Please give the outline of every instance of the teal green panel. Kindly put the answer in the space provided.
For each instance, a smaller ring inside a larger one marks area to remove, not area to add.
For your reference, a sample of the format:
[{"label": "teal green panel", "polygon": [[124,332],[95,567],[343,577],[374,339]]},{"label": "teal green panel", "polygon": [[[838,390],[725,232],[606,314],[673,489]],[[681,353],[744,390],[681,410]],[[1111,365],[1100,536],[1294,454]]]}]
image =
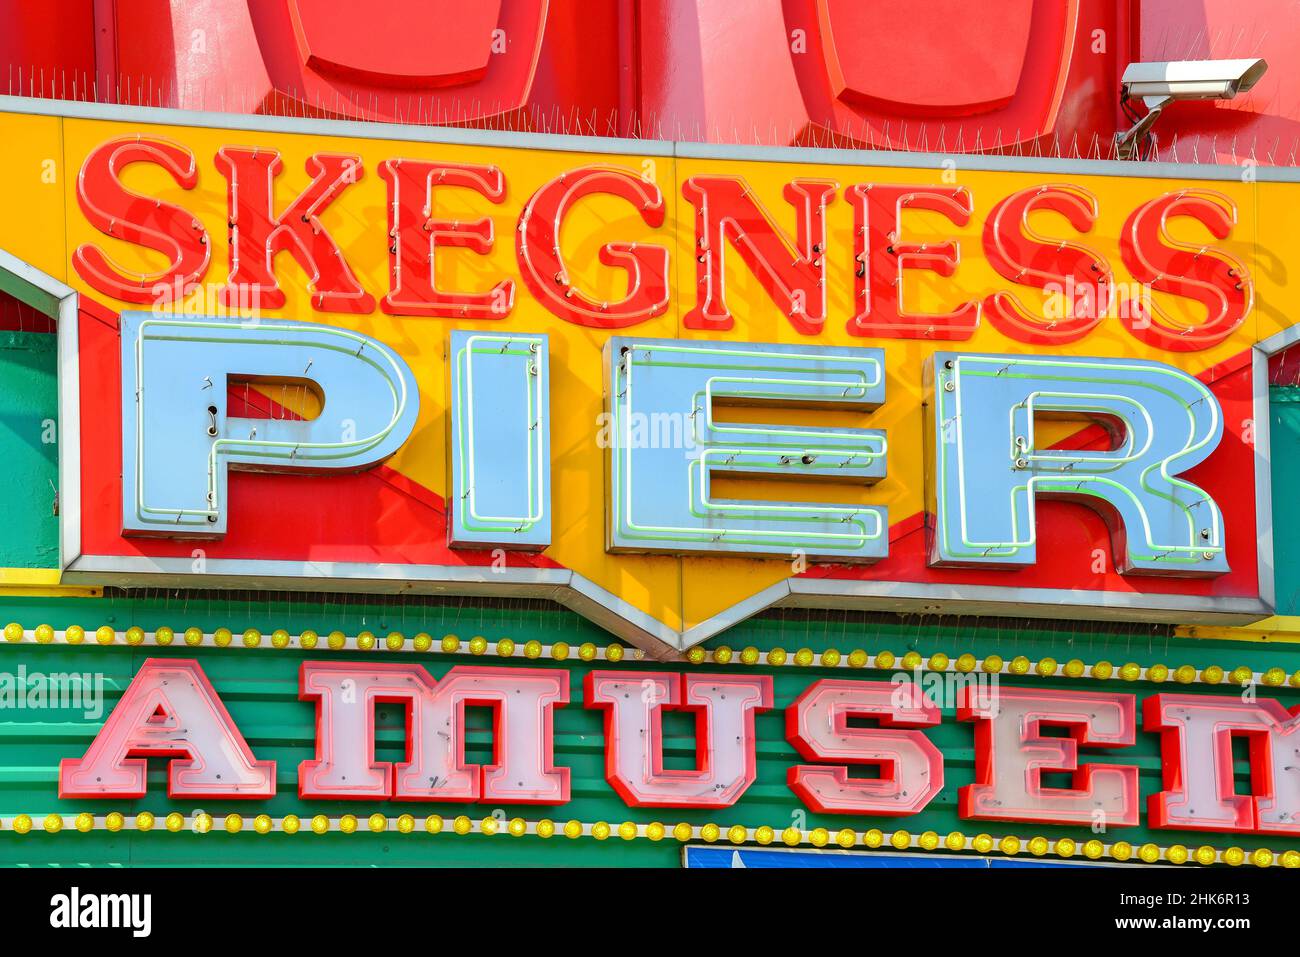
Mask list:
[{"label": "teal green panel", "polygon": [[1273,529],[1273,540],[1275,564],[1276,610],[1279,615],[1300,615],[1300,387],[1270,387],[1270,428]]},{"label": "teal green panel", "polygon": [[58,563],[58,521],[54,507],[57,483],[57,404],[55,335],[0,330],[0,520],[0,567],[54,568]]},{"label": "teal green panel", "polygon": [[[224,814],[396,813],[515,817],[619,823],[624,820],[813,827],[926,831],[1088,837],[1086,828],[960,821],[955,807],[958,789],[973,779],[973,734],[946,701],[943,724],[927,732],[945,755],[946,786],[921,816],[904,820],[811,813],[786,786],[787,769],[799,759],[785,737],[784,708],[815,679],[829,675],[888,681],[894,672],[753,667],[775,677],[775,709],[758,716],[758,779],[735,807],[721,811],[635,809],[626,807],[604,778],[604,732],[601,712],[583,707],[582,679],[589,667],[578,660],[541,663],[570,670],[571,704],[555,713],[555,762],[572,770],[572,800],[562,808],[299,800],[295,789],[298,763],[314,754],[314,707],[297,698],[298,666],[305,659],[366,658],[365,653],[232,648],[224,649],[0,645],[0,671],[79,671],[103,676],[106,705],[111,706],[146,656],[198,657],[257,757],[277,761],[278,795],[265,802],[210,801],[197,804],[220,820]],[[365,834],[299,835],[124,833],[0,834],[0,863],[113,863],[199,865],[241,864],[618,865],[678,866],[681,847],[670,838],[662,842],[496,836]],[[708,647],[853,650],[989,655],[1068,658],[1199,666],[1300,669],[1300,652],[1281,644],[1177,639],[1160,627],[795,613],[770,614],[742,624]],[[0,620],[93,627],[109,620],[119,631],[131,625],[245,629],[331,630],[446,634],[554,642],[608,641],[601,631],[568,612],[533,604],[499,607],[467,603],[388,606],[356,600],[328,605],[155,595],[91,599],[10,599],[0,606]],[[196,802],[168,800],[164,764],[151,761],[148,797],[137,801],[60,801],[57,797],[57,762],[81,755],[103,722],[76,709],[29,711],[0,708],[0,815],[121,811],[195,811]],[[1132,842],[1265,846],[1279,852],[1300,844],[1278,838],[1148,830],[1143,826],[1109,832]],[[1112,754],[1084,749],[1084,760],[1130,763],[1139,767],[1143,799],[1161,788],[1157,736],[1139,732],[1136,746]],[[394,762],[404,757],[404,713],[396,706],[378,707],[377,758]],[[1019,680],[1038,686],[1135,692],[1141,699],[1161,689],[1151,682],[1108,683],[1027,677]],[[471,761],[488,762],[492,745],[487,714],[472,714],[466,754]],[[695,754],[689,724],[667,723],[669,766]],[[435,677],[471,657],[432,653],[402,655],[425,665]],[[719,665],[624,663],[606,668],[717,671]],[[1290,707],[1300,704],[1300,691],[1259,689]],[[1234,688],[1164,685],[1197,694],[1236,695]],[[1250,774],[1244,757],[1235,768],[1239,791],[1246,791]],[[531,666],[531,661],[487,659],[504,667]]]}]

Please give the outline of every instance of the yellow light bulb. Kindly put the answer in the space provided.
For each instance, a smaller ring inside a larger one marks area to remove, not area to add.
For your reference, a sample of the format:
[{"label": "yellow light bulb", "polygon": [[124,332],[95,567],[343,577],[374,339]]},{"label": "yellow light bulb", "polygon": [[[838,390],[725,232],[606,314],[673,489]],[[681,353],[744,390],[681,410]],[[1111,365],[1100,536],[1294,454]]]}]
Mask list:
[{"label": "yellow light bulb", "polygon": [[1091,674],[1093,678],[1104,680],[1110,678],[1114,671],[1113,665],[1108,661],[1102,660],[1094,664],[1091,669]]},{"label": "yellow light bulb", "polygon": [[36,642],[42,644],[50,644],[54,639],[55,633],[53,627],[47,624],[40,624],[34,630],[34,637]]},{"label": "yellow light bulb", "polygon": [[1234,846],[1227,849],[1222,852],[1222,860],[1229,865],[1234,867],[1239,866],[1245,862],[1246,858],[1245,852],[1239,847]]},{"label": "yellow light bulb", "polygon": [[515,837],[523,837],[527,832],[527,823],[522,817],[515,817],[509,822],[507,829],[510,834]]},{"label": "yellow light bulb", "polygon": [[934,850],[939,846],[940,838],[936,832],[932,831],[926,831],[921,834],[918,839],[918,845],[925,850]]},{"label": "yellow light bulb", "polygon": [[1169,847],[1166,851],[1166,860],[1172,864],[1179,865],[1186,863],[1189,857],[1189,851],[1184,845],[1176,844]]},{"label": "yellow light bulb", "polygon": [[946,847],[950,850],[957,851],[964,850],[966,845],[966,839],[964,834],[959,831],[952,831],[947,836],[944,842]]},{"label": "yellow light bulb", "polygon": [[770,650],[767,654],[767,663],[774,666],[783,666],[787,660],[787,654],[785,650],[778,647]]},{"label": "yellow light bulb", "polygon": [[912,671],[920,667],[922,661],[922,657],[917,651],[909,651],[903,657],[902,662],[902,666],[904,670]]},{"label": "yellow light bulb", "polygon": [[452,634],[448,634],[443,637],[440,646],[443,653],[453,653],[457,652],[460,646],[460,642],[458,637]]},{"label": "yellow light bulb", "polygon": [[1013,856],[1019,852],[1021,845],[1019,838],[1013,835],[1008,835],[1003,837],[999,844],[999,848],[1004,855]]},{"label": "yellow light bulb", "polygon": [[794,660],[796,665],[802,667],[807,667],[813,664],[815,656],[811,649],[807,648],[801,648],[795,653]]},{"label": "yellow light bulb", "polygon": [[433,641],[432,636],[425,632],[420,632],[415,635],[412,640],[413,648],[418,652],[427,652],[432,646]]},{"label": "yellow light bulb", "polygon": [[665,836],[666,828],[661,822],[653,822],[645,827],[645,836],[653,842],[658,842]]},{"label": "yellow light bulb", "polygon": [[1160,857],[1160,849],[1155,843],[1145,843],[1138,849],[1138,857],[1145,863],[1155,863],[1159,861]]},{"label": "yellow light bulb", "polygon": [[74,825],[78,831],[83,833],[91,831],[94,827],[94,815],[88,812],[82,812],[75,816]]},{"label": "yellow light bulb", "polygon": [[425,828],[427,833],[434,834],[440,833],[443,829],[444,825],[444,819],[439,815],[433,814],[426,817],[425,822]]},{"label": "yellow light bulb", "polygon": [[1035,667],[1036,672],[1041,676],[1045,677],[1049,677],[1055,674],[1058,668],[1058,663],[1054,658],[1048,657],[1041,658]]},{"label": "yellow light bulb", "polygon": [[896,656],[891,651],[886,650],[875,653],[875,668],[882,670],[892,669],[896,662]]},{"label": "yellow light bulb", "polygon": [[471,638],[468,645],[471,655],[480,656],[486,652],[488,645],[487,639],[480,635],[476,635]]},{"label": "yellow light bulb", "polygon": [[700,835],[703,840],[709,843],[715,842],[720,835],[720,829],[717,824],[710,822],[702,826],[700,830]]},{"label": "yellow light bulb", "polygon": [[1217,856],[1215,848],[1208,845],[1202,845],[1195,850],[1194,856],[1198,864],[1207,866],[1214,863]]},{"label": "yellow light bulb", "polygon": [[836,843],[840,846],[847,849],[853,847],[856,842],[856,832],[850,828],[844,828],[839,831],[836,836]]},{"label": "yellow light bulb", "polygon": [[802,834],[799,829],[792,827],[788,827],[781,833],[782,841],[788,846],[797,846],[802,840]]},{"label": "yellow light bulb", "polygon": [[135,826],[138,831],[145,832],[151,831],[155,823],[155,817],[151,812],[144,811],[136,815],[135,822]]},{"label": "yellow light bulb", "polygon": [[68,644],[75,645],[79,645],[83,643],[85,638],[85,629],[79,625],[71,625],[65,631],[65,640]]},{"label": "yellow light bulb", "polygon": [[226,816],[224,823],[225,830],[229,833],[237,833],[241,830],[242,824],[242,816],[236,813],[231,813]]},{"label": "yellow light bulb", "polygon": [[63,819],[61,815],[52,813],[46,816],[43,823],[44,830],[50,833],[57,833],[63,829]]},{"label": "yellow light bulb", "polygon": [[360,650],[369,651],[375,648],[377,640],[376,636],[370,631],[361,631],[356,638],[356,647]]},{"label": "yellow light bulb", "polygon": [[766,825],[762,825],[755,830],[754,838],[757,843],[764,846],[770,845],[776,836],[775,831],[772,827]]},{"label": "yellow light bulb", "polygon": [[1132,845],[1125,841],[1118,841],[1111,846],[1110,853],[1115,860],[1122,861],[1126,861],[1131,858],[1133,851]]},{"label": "yellow light bulb", "polygon": [[1039,836],[1035,836],[1028,841],[1027,848],[1032,855],[1037,856],[1042,856],[1046,854],[1049,848],[1049,843],[1046,838]]},{"label": "yellow light bulb", "polygon": [[554,835],[555,831],[555,826],[554,822],[548,819],[542,819],[536,824],[535,832],[539,838],[548,839]]},{"label": "yellow light bulb", "polygon": [[12,823],[12,827],[15,832],[21,834],[28,834],[32,828],[33,824],[32,818],[26,814],[20,814],[15,816]]},{"label": "yellow light bulb", "polygon": [[273,825],[271,817],[266,814],[259,814],[254,818],[253,825],[255,832],[261,835],[268,834],[271,830]]},{"label": "yellow light bulb", "polygon": [[866,651],[862,649],[855,649],[848,656],[847,660],[849,667],[857,669],[864,668],[868,662],[868,655]]},{"label": "yellow light bulb", "polygon": [[1182,665],[1177,668],[1174,673],[1175,682],[1182,684],[1188,684],[1194,682],[1196,677],[1196,670],[1194,666],[1188,665]]},{"label": "yellow light bulb", "polygon": [[731,662],[733,654],[731,647],[723,645],[715,649],[713,653],[713,658],[716,663],[721,664],[727,664]]},{"label": "yellow light bulb", "polygon": [[1284,852],[1281,858],[1282,867],[1291,869],[1300,868],[1300,851],[1294,850],[1289,850]]},{"label": "yellow light bulb", "polygon": [[582,836],[583,830],[581,823],[576,820],[570,820],[564,825],[563,832],[565,836],[571,839],[576,839]]},{"label": "yellow light bulb", "polygon": [[110,645],[114,643],[116,637],[116,633],[113,627],[109,625],[102,625],[96,631],[96,642],[101,645]]},{"label": "yellow light bulb", "polygon": [[706,660],[707,654],[705,649],[697,645],[689,649],[686,654],[686,660],[692,664],[698,664],[702,663]]},{"label": "yellow light bulb", "polygon": [[469,834],[472,829],[472,821],[467,815],[460,815],[453,820],[452,827],[453,832],[462,836]]},{"label": "yellow light bulb", "polygon": [[298,833],[301,827],[301,822],[299,816],[292,814],[288,814],[283,819],[281,823],[281,831],[290,835]]},{"label": "yellow light bulb", "polygon": [[1056,841],[1054,848],[1055,854],[1066,859],[1074,856],[1077,846],[1075,840],[1068,838],[1061,838]]},{"label": "yellow light bulb", "polygon": [[160,646],[170,646],[173,642],[175,638],[175,633],[173,629],[167,626],[161,626],[154,630],[154,639],[156,644]]},{"label": "yellow light bulb", "polygon": [[685,842],[691,840],[693,836],[693,829],[691,825],[685,822],[676,824],[673,830],[674,838],[680,842]]},{"label": "yellow light bulb", "polygon": [[1275,687],[1280,686],[1285,683],[1287,676],[1285,670],[1279,667],[1272,667],[1265,671],[1262,677],[1262,682],[1266,685]]},{"label": "yellow light bulb", "polygon": [[369,830],[374,833],[380,833],[386,831],[388,824],[387,818],[384,814],[376,812],[370,815],[368,822]]},{"label": "yellow light bulb", "polygon": [[560,641],[551,645],[551,656],[553,660],[565,660],[569,657],[570,647],[566,642]]},{"label": "yellow light bulb", "polygon": [[1220,666],[1212,665],[1203,669],[1201,673],[1201,678],[1202,682],[1213,685],[1222,681],[1224,676],[1224,671]]},{"label": "yellow light bulb", "polygon": [[398,651],[402,649],[405,643],[405,637],[400,631],[392,631],[385,637],[385,647],[391,651]]},{"label": "yellow light bulb", "polygon": [[410,813],[400,815],[396,821],[396,828],[400,834],[409,834],[413,832],[415,827],[415,819]]},{"label": "yellow light bulb", "polygon": [[24,637],[24,630],[21,624],[16,622],[10,622],[4,626],[3,634],[6,642],[14,643],[21,642]]},{"label": "yellow light bulb", "polygon": [[124,815],[119,812],[114,811],[105,815],[105,828],[111,832],[118,832],[124,827],[125,823]]},{"label": "yellow light bulb", "polygon": [[1131,682],[1139,679],[1142,671],[1141,666],[1135,662],[1127,662],[1119,668],[1119,673],[1122,680]]},{"label": "yellow light bulb", "polygon": [[309,650],[316,648],[319,640],[319,634],[313,630],[306,630],[300,633],[298,641],[301,648]]},{"label": "yellow light bulb", "polygon": [[229,646],[233,638],[233,634],[229,628],[219,627],[214,631],[213,636],[215,645],[219,647],[225,647]]},{"label": "yellow light bulb", "polygon": [[1015,675],[1023,675],[1027,674],[1031,666],[1029,660],[1026,656],[1020,655],[1013,658],[1008,666],[1008,670]]},{"label": "yellow light bulb", "polygon": [[1063,671],[1066,677],[1073,678],[1077,678],[1082,677],[1085,672],[1086,667],[1083,661],[1079,659],[1071,659],[1064,664]]},{"label": "yellow light bulb", "polygon": [[900,829],[893,832],[890,836],[890,844],[895,848],[901,850],[909,848],[911,844],[911,836],[909,832],[905,830]]},{"label": "yellow light bulb", "polygon": [[314,815],[310,824],[312,832],[319,835],[327,833],[330,827],[330,823],[328,817],[323,814]]},{"label": "yellow light bulb", "polygon": [[995,842],[992,836],[986,833],[981,833],[972,840],[972,847],[980,853],[986,854],[992,851],[995,845]]},{"label": "yellow light bulb", "polygon": [[825,667],[837,667],[840,663],[842,659],[841,652],[833,648],[824,650],[821,656],[821,664]]},{"label": "yellow light bulb", "polygon": [[830,840],[830,835],[828,829],[819,827],[812,830],[809,835],[809,839],[812,844],[817,847],[824,847]]},{"label": "yellow light bulb", "polygon": [[206,833],[210,832],[213,825],[213,819],[211,815],[205,812],[197,812],[193,818],[192,827],[196,833]]},{"label": "yellow light bulb", "polygon": [[[261,633],[257,629],[249,628],[243,633],[242,640],[245,647],[257,647],[261,642]],[[130,637],[128,633],[128,643]]]},{"label": "yellow light bulb", "polygon": [[352,814],[343,814],[339,820],[339,830],[345,834],[353,834],[357,830],[358,824],[358,820],[356,816]]},{"label": "yellow light bulb", "polygon": [[880,848],[884,841],[883,833],[880,829],[875,828],[867,830],[863,835],[863,845],[872,849]]},{"label": "yellow light bulb", "polygon": [[534,640],[530,640],[525,643],[524,650],[525,657],[531,659],[536,659],[540,657],[543,651],[543,646],[540,641]]},{"label": "yellow light bulb", "polygon": [[637,826],[634,822],[626,821],[619,825],[618,834],[623,840],[628,841],[635,839],[638,835],[638,830]]},{"label": "yellow light bulb", "polygon": [[956,659],[955,666],[957,671],[964,674],[972,672],[978,665],[978,660],[972,653],[964,653]]},{"label": "yellow light bulb", "polygon": [[496,653],[499,657],[508,658],[514,655],[516,646],[514,641],[509,638],[502,638],[496,642]]},{"label": "yellow light bulb", "polygon": [[291,637],[289,633],[286,629],[281,628],[273,631],[271,635],[271,641],[272,647],[279,649],[283,649],[288,647],[291,641]]},{"label": "yellow light bulb", "polygon": [[1239,685],[1244,685],[1250,682],[1253,678],[1253,670],[1246,666],[1241,666],[1234,669],[1231,675],[1232,682]]},{"label": "yellow light bulb", "polygon": [[625,655],[625,650],[623,646],[614,642],[605,648],[605,660],[615,663],[622,661]]},{"label": "yellow light bulb", "polygon": [[[179,812],[170,812],[164,820],[164,825],[166,830],[171,833],[177,833],[183,829],[185,824],[184,815]],[[286,830],[288,829],[286,821]]]},{"label": "yellow light bulb", "polygon": [[1004,665],[1004,661],[1001,656],[994,654],[989,654],[984,660],[982,664],[982,670],[987,673],[994,674],[1000,673],[1003,669]]},{"label": "yellow light bulb", "polygon": [[1169,674],[1169,669],[1165,664],[1158,663],[1147,667],[1146,673],[1147,680],[1156,683],[1162,683],[1168,680]]},{"label": "yellow light bulb", "polygon": [[593,661],[597,655],[597,646],[591,642],[584,642],[579,646],[578,653],[579,659],[585,662]]},{"label": "yellow light bulb", "polygon": [[748,830],[742,825],[733,825],[728,829],[727,836],[729,841],[734,844],[742,844],[748,839]]},{"label": "yellow light bulb", "polygon": [[499,830],[499,822],[497,818],[490,816],[484,818],[480,823],[480,832],[486,835],[495,835]]}]

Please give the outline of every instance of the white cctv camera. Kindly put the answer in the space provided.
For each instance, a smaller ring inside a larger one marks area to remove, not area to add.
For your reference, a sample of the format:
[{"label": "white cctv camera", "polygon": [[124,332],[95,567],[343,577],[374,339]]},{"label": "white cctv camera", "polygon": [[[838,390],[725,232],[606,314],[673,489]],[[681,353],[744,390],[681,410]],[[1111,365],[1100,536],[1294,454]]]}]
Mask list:
[{"label": "white cctv camera", "polygon": [[[1117,146],[1120,159],[1132,158],[1165,107],[1174,100],[1226,100],[1251,89],[1268,69],[1266,61],[1259,58],[1164,62],[1132,63],[1126,69],[1121,80],[1122,95],[1121,106],[1135,123],[1132,129],[1117,136]],[[1141,99],[1149,111],[1140,119],[1128,109],[1127,102],[1133,99]]]}]

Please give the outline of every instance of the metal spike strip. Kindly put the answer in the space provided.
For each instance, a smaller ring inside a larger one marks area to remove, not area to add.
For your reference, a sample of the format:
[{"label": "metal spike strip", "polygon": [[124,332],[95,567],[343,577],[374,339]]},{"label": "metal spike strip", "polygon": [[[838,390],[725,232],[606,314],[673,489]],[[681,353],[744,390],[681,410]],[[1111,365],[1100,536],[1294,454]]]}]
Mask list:
[{"label": "metal spike strip", "polygon": [[[409,813],[391,817],[379,811],[369,815],[251,816],[232,813],[220,818],[202,810],[188,815],[175,811],[160,817],[148,811],[135,814],[130,829],[139,832],[239,833],[247,830],[262,835],[273,833],[415,833],[498,836],[608,840],[693,841],[737,847],[747,845],[800,847],[857,849],[953,853],[969,851],[1006,857],[1030,856],[1172,865],[1184,864],[1300,868],[1300,851],[1292,850],[1277,854],[1265,847],[1254,848],[1143,844],[1137,846],[1125,841],[1106,842],[1096,838],[1080,841],[1070,838],[969,835],[961,831],[912,833],[906,830],[802,829],[709,824],[622,823],[510,819],[487,816],[478,821],[465,815],[449,820],[433,813],[421,821]],[[73,816],[54,813],[43,815],[18,814],[0,817],[0,831],[23,835],[36,831],[54,834],[65,830],[117,832],[128,829],[127,817],[118,811],[100,815],[82,812]]]},{"label": "metal spike strip", "polygon": [[[547,645],[535,640],[517,642],[506,637],[493,641],[477,635],[466,641],[451,633],[438,640],[422,632],[410,638],[395,630],[382,639],[367,630],[350,637],[337,630],[322,636],[311,630],[295,636],[280,628],[268,636],[253,628],[238,634],[222,627],[209,634],[194,627],[181,632],[165,627],[149,633],[137,625],[120,632],[107,624],[92,632],[73,625],[63,631],[44,624],[30,630],[13,621],[3,628],[3,643],[95,647],[175,646],[213,648],[439,653],[483,657],[621,662],[645,660],[645,652],[615,643],[603,646],[587,641],[575,647],[563,641]],[[698,645],[685,652],[681,659],[691,664],[820,668],[948,673],[1051,677],[1165,684],[1248,685],[1300,688],[1300,670],[1290,674],[1278,666],[1257,672],[1244,665],[1237,668],[1149,665],[1128,662],[1117,666],[1105,659],[1089,664],[1077,658],[1061,663],[1049,656],[1033,662],[1024,655],[1007,660],[995,653],[980,659],[968,653],[954,657],[941,652],[926,657],[913,650],[899,657],[885,649],[872,655],[860,648],[845,654],[833,647],[818,654],[805,647],[791,653],[776,647],[764,653],[752,645],[737,652],[725,645],[708,650]]]}]

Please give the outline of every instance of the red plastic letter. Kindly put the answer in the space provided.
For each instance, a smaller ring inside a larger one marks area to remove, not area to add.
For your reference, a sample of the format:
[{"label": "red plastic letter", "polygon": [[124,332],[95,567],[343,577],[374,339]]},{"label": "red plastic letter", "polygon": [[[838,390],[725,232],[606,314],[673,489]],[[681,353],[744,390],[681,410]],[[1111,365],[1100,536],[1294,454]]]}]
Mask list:
[{"label": "red plastic letter", "polygon": [[1023,342],[1051,345],[1076,341],[1087,335],[1107,314],[1111,298],[1112,276],[1107,260],[1085,246],[1060,240],[1051,240],[1037,233],[1030,224],[1031,213],[1049,210],[1066,219],[1077,232],[1090,232],[1098,214],[1097,198],[1088,190],[1069,185],[1043,185],[1012,194],[995,207],[985,225],[984,246],[988,261],[1000,275],[1022,286],[1042,289],[1063,297],[1060,316],[1042,316],[1026,308],[1011,291],[999,291],[987,297],[984,311],[993,325],[1008,336]]},{"label": "red plastic letter", "polygon": [[314,181],[277,217],[274,211],[274,181],[283,166],[278,150],[225,147],[216,154],[215,166],[228,179],[228,215],[230,223],[230,275],[221,295],[227,305],[249,302],[271,309],[283,308],[286,299],[277,282],[272,264],[277,253],[287,250],[309,275],[313,309],[347,313],[370,313],[374,307],[373,297],[364,290],[318,217],[347,186],[361,178],[364,170],[359,156],[322,153],[314,154],[305,165]]},{"label": "red plastic letter", "polygon": [[[1294,835],[1300,834],[1300,774],[1296,758],[1300,707],[1289,711],[1273,698],[1246,702],[1237,697],[1158,694],[1144,701],[1144,730],[1161,732],[1163,790],[1148,798],[1148,819],[1153,828],[1183,828],[1212,831],[1248,831]],[[1251,795],[1238,795],[1234,787],[1232,744],[1233,736],[1248,738],[1251,774]]]},{"label": "red plastic letter", "polygon": [[826,319],[825,252],[826,240],[825,209],[835,198],[837,183],[798,179],[786,185],[783,196],[796,210],[797,238],[795,244],[753,196],[750,188],[742,177],[694,176],[684,181],[682,194],[696,209],[697,304],[682,320],[688,329],[729,329],[734,324],[725,299],[725,247],[729,240],[777,306],[799,332],[808,336],[819,333]]},{"label": "red plastic letter", "polygon": [[515,283],[508,279],[500,281],[488,292],[443,292],[436,287],[436,257],[439,246],[467,248],[483,256],[490,251],[494,241],[494,225],[489,218],[464,223],[432,218],[434,187],[443,186],[473,189],[496,205],[504,201],[506,193],[505,178],[498,167],[436,163],[398,158],[380,164],[380,176],[388,183],[391,286],[380,306],[385,313],[397,315],[500,319],[508,315],[514,305]]},{"label": "red plastic letter", "polygon": [[634,205],[647,225],[658,228],[665,219],[665,204],[660,188],[625,169],[587,167],[565,173],[539,189],[524,208],[516,234],[516,248],[523,279],[539,302],[560,318],[578,325],[599,328],[625,328],[663,314],[668,308],[669,252],[664,247],[624,243],[607,243],[600,247],[599,257],[603,265],[625,269],[628,277],[628,294],[619,302],[598,302],[581,293],[572,283],[560,251],[559,235],[567,210],[582,198],[599,192],[614,195]]},{"label": "red plastic letter", "polygon": [[[299,765],[299,793],[304,798],[390,798],[420,800],[561,804],[569,800],[569,769],[553,767],[553,711],[568,702],[568,677],[560,670],[454,666],[436,685],[423,667],[412,663],[355,664],[344,662],[303,662],[300,673],[300,698],[317,700],[317,757]],[[380,701],[402,705],[407,719],[407,761],[396,765],[374,760],[374,710]],[[489,767],[468,763],[465,757],[465,707],[484,706],[495,709],[494,743],[495,760]]]},{"label": "red plastic letter", "polygon": [[[1131,694],[1059,691],[1000,687],[988,694],[968,686],[959,690],[958,719],[975,722],[976,783],[959,789],[959,814],[966,819],[1029,821],[1045,823],[1101,823],[1108,827],[1135,826],[1138,822],[1138,767],[1095,763],[1078,765],[1078,746],[1109,748],[1130,746],[1135,742],[1136,722],[1135,697]],[[1043,773],[1072,772],[1072,788],[1045,787],[1042,783]],[[1043,725],[1068,728],[1070,737],[1048,737],[1039,732]]]},{"label": "red plastic letter", "polygon": [[[921,731],[912,729],[939,725],[942,712],[913,681],[897,685],[888,682],[824,679],[811,685],[786,712],[788,738],[806,759],[878,766],[880,776],[875,779],[850,779],[848,766],[800,765],[788,769],[788,785],[811,808],[823,812],[901,816],[921,812],[944,787],[943,755]],[[881,728],[850,727],[849,718],[875,718]]]},{"label": "red plastic letter", "polygon": [[950,313],[920,316],[903,311],[903,269],[927,269],[947,278],[955,272],[960,260],[960,247],[953,240],[934,244],[905,243],[901,239],[901,214],[905,208],[929,210],[942,214],[959,226],[966,226],[973,212],[973,199],[965,187],[862,184],[849,187],[845,197],[854,204],[855,262],[857,312],[848,324],[848,331],[856,336],[945,340],[970,339],[980,322],[980,303],[966,302]]},{"label": "red plastic letter", "polygon": [[148,161],[164,168],[183,189],[194,189],[198,179],[193,155],[187,148],[163,140],[134,138],[108,141],[88,155],[81,168],[77,185],[77,200],[88,221],[106,235],[159,251],[170,259],[167,268],[156,274],[129,276],[98,247],[87,243],[75,249],[71,260],[79,276],[96,290],[120,300],[137,303],[155,302],[158,297],[154,289],[159,284],[184,286],[202,279],[209,263],[210,251],[206,229],[192,214],[179,207],[133,193],[121,185],[120,172],[131,163]]},{"label": "red plastic letter", "polygon": [[82,759],[65,759],[60,763],[59,798],[138,798],[146,796],[147,757],[168,757],[168,793],[171,798],[269,798],[275,795],[275,761],[257,761],[197,661],[186,659],[150,659],[145,661]]},{"label": "red plastic letter", "polygon": [[1169,316],[1152,301],[1135,316],[1133,309],[1127,310],[1124,320],[1131,332],[1143,342],[1171,351],[1193,351],[1211,348],[1226,339],[1244,320],[1253,303],[1253,284],[1243,264],[1218,250],[1170,239],[1166,228],[1168,219],[1183,215],[1197,220],[1218,239],[1226,239],[1237,219],[1237,205],[1223,194],[1207,190],[1185,189],[1155,198],[1136,209],[1126,221],[1120,240],[1121,255],[1127,269],[1140,282],[1155,290],[1193,299],[1206,308],[1206,321],[1193,325]]},{"label": "red plastic letter", "polygon": [[[723,808],[733,805],[756,778],[754,714],[772,707],[773,687],[771,676],[682,675],[665,672],[590,672],[586,679],[585,706],[606,709],[606,776],[612,786],[630,806]],[[662,714],[665,709],[693,712],[696,718],[696,769],[664,769],[663,755]]]}]

